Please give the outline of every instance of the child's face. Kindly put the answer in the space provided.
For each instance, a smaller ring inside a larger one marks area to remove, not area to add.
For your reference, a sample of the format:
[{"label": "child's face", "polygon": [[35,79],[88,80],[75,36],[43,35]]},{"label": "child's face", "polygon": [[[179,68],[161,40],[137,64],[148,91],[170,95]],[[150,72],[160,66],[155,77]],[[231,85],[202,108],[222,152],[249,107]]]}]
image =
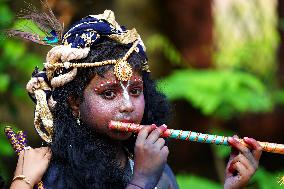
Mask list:
[{"label": "child's face", "polygon": [[84,99],[80,106],[81,119],[90,126],[95,128],[96,131],[100,133],[105,134],[113,139],[124,140],[130,137],[131,133],[120,132],[108,129],[108,125],[111,120],[113,120],[125,122],[140,123],[142,119],[144,111],[145,104],[143,90],[143,84],[142,77],[138,73],[134,72],[130,80],[126,82],[118,81],[114,75],[113,70],[109,70],[104,74],[104,78],[97,75],[94,77],[84,91]]}]

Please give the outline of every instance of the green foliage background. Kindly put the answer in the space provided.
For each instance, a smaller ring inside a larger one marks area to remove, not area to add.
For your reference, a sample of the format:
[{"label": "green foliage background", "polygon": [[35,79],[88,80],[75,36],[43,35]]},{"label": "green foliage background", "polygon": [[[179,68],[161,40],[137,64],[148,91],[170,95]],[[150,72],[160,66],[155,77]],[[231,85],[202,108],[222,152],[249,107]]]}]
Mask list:
[{"label": "green foliage background", "polygon": [[[195,69],[189,66],[175,46],[166,36],[160,33],[155,33],[149,36],[146,40],[147,49],[149,54],[158,52],[177,69],[167,76],[161,79],[158,83],[159,89],[166,94],[171,101],[183,99],[200,111],[206,116],[211,117],[217,117],[222,120],[226,120],[250,112],[271,112],[275,106],[284,104],[284,90],[278,87],[276,78],[274,76],[277,66],[275,58],[275,52],[279,41],[279,37],[276,31],[276,26],[275,13],[269,9],[267,17],[262,15],[266,10],[260,2],[254,0],[249,4],[260,18],[254,17],[261,32],[256,35],[250,33],[243,35],[241,39],[226,35],[224,27],[232,30],[229,32],[233,34],[234,27],[226,24],[236,23],[236,21],[230,21],[222,20],[222,17],[215,16],[215,37],[217,49],[213,54],[214,64],[212,68],[205,70],[201,70]],[[17,117],[17,111],[14,100],[26,102],[27,98],[25,89],[25,85],[30,76],[31,70],[40,65],[43,60],[39,55],[29,52],[29,48],[25,42],[5,37],[1,31],[0,50],[0,98],[2,109],[5,109],[11,115]],[[197,175],[186,173],[177,175],[177,181],[182,189],[192,188],[207,189],[223,188],[220,184]],[[284,171],[270,172],[261,167],[251,181],[249,188],[270,189],[281,188],[277,182],[277,177],[283,175]],[[6,139],[3,133],[4,124],[0,123],[0,175],[8,181],[9,171],[2,159],[14,156],[13,151]],[[8,6],[9,0],[0,0],[0,30],[13,26],[12,22],[14,15]],[[233,8],[236,16],[231,18],[236,20],[240,19],[238,26],[247,25],[246,14],[247,9],[241,9],[236,4]],[[225,159],[229,154],[229,148],[217,147],[213,149],[220,158]]]}]

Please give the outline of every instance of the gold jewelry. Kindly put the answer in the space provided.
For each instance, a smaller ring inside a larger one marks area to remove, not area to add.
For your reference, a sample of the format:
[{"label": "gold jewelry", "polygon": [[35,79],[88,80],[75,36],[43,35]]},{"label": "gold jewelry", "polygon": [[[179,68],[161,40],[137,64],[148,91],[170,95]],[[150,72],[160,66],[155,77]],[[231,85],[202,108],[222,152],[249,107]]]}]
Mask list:
[{"label": "gold jewelry", "polygon": [[16,180],[22,180],[27,184],[31,186],[32,186],[30,180],[25,177],[27,176],[23,175],[18,175],[14,177],[12,181],[12,182]]}]

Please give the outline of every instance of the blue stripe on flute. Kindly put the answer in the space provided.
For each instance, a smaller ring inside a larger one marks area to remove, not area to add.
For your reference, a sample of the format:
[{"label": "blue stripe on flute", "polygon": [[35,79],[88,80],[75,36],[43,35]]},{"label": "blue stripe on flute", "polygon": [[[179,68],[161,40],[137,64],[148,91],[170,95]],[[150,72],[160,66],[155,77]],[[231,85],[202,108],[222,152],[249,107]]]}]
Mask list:
[{"label": "blue stripe on flute", "polygon": [[196,132],[192,132],[190,138],[189,139],[190,141],[194,141],[197,136],[197,133]]},{"label": "blue stripe on flute", "polygon": [[215,144],[219,145],[220,144],[228,145],[227,141],[227,137],[222,136],[218,136],[216,139],[216,140]]},{"label": "blue stripe on flute", "polygon": [[214,141],[215,135],[208,135],[208,140],[207,138],[206,143],[212,143],[213,139]]},{"label": "blue stripe on flute", "polygon": [[180,139],[185,140],[187,137],[189,133],[189,131],[183,131],[182,136],[181,134]]},{"label": "blue stripe on flute", "polygon": [[222,137],[220,136],[218,136],[215,141],[215,144],[219,145],[221,143]]},{"label": "blue stripe on flute", "polygon": [[221,136],[211,135],[194,132],[178,130],[172,130],[172,134],[168,137],[171,138],[177,139],[184,140],[189,137],[187,136],[190,134],[188,141],[194,141],[202,143],[211,143],[219,145],[229,145],[227,139],[227,137]]},{"label": "blue stripe on flute", "polygon": [[223,143],[223,145],[229,145],[228,142],[227,138],[228,139],[226,136]]},{"label": "blue stripe on flute", "polygon": [[181,130],[173,130],[173,132],[171,136],[173,138],[177,138],[178,134],[179,136],[179,131]]},{"label": "blue stripe on flute", "polygon": [[197,142],[203,142],[206,136],[205,134],[200,134],[198,138]]}]

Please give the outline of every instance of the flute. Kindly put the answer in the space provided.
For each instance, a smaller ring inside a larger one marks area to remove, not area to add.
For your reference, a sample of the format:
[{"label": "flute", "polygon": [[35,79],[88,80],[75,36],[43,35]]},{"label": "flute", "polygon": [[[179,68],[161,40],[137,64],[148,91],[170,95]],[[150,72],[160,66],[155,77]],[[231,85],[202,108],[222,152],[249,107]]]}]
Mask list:
[{"label": "flute", "polygon": [[[195,142],[204,143],[209,143],[219,145],[224,145],[229,146],[228,139],[228,137],[215,135],[206,134],[190,131],[177,130],[171,129],[167,129],[161,136],[161,137],[166,138],[170,138]],[[116,121],[111,121],[109,124],[109,128],[112,129],[121,131],[137,133],[141,130],[144,125],[142,125],[131,123],[127,123]],[[257,141],[260,145],[262,148],[262,150],[268,152],[273,153],[284,154],[284,145],[275,143],[263,142]],[[246,146],[248,145],[242,140],[244,139],[237,139],[239,142]]]}]

